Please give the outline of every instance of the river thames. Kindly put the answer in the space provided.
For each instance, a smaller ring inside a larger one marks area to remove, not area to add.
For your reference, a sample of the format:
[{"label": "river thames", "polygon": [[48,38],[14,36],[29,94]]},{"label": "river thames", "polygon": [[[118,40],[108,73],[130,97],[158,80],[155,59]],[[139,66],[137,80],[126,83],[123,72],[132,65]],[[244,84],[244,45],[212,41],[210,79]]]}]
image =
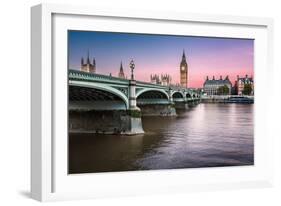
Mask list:
[{"label": "river thames", "polygon": [[142,117],[142,123],[145,134],[133,136],[85,134],[70,134],[69,139],[69,173],[83,173],[106,172],[163,169],[190,168],[225,166],[233,166],[254,165],[254,104],[208,104],[202,103],[184,111],[178,112],[178,117]]}]

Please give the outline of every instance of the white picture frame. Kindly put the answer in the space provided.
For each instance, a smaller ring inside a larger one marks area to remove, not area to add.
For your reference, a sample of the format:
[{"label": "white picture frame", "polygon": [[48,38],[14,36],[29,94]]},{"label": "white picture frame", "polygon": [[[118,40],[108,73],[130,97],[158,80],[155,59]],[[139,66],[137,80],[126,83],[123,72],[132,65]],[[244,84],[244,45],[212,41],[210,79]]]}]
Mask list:
[{"label": "white picture frame", "polygon": [[[266,111],[272,104],[262,98],[262,94],[272,95],[269,88],[274,87],[268,78],[273,73],[273,31],[273,20],[268,18],[242,17],[177,13],[165,13],[142,11],[104,9],[88,7],[51,4],[41,4],[31,8],[31,40],[32,58],[31,113],[31,197],[37,200],[44,201],[106,197],[141,194],[198,191],[208,191],[216,189],[232,189],[254,187],[263,187],[272,186],[273,172],[273,135],[270,131],[270,121]],[[65,39],[65,30],[70,29],[91,29],[98,25],[102,29],[108,31],[126,31],[158,33],[198,35],[228,37],[253,37],[257,40],[255,46],[255,165],[247,167],[235,167],[145,171],[102,174],[67,175],[66,170],[67,140],[63,138],[56,138],[61,135],[65,137],[66,130],[65,119],[68,111],[59,109],[66,107],[65,103],[66,99],[65,86],[67,81],[65,67],[67,60],[66,55],[67,45]],[[159,31],[153,30],[153,24],[159,24]],[[165,30],[166,24],[174,30]],[[262,83],[267,85],[267,89],[263,88]],[[121,25],[116,25],[116,19]],[[92,20],[97,24],[91,24]],[[187,29],[193,27],[192,31]],[[206,28],[211,28],[208,32]],[[61,71],[57,67],[63,68]]]}]

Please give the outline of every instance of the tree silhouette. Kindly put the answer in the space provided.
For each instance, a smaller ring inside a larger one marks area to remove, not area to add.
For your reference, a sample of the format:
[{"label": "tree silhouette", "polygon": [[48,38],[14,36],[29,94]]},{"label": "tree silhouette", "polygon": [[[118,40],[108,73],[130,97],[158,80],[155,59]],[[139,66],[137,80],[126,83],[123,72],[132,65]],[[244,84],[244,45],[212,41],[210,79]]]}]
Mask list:
[{"label": "tree silhouette", "polygon": [[250,95],[252,91],[252,87],[251,84],[246,84],[244,85],[243,94],[246,95]]},{"label": "tree silhouette", "polygon": [[218,88],[218,94],[220,95],[224,95],[229,94],[229,89],[227,85],[225,85]]}]

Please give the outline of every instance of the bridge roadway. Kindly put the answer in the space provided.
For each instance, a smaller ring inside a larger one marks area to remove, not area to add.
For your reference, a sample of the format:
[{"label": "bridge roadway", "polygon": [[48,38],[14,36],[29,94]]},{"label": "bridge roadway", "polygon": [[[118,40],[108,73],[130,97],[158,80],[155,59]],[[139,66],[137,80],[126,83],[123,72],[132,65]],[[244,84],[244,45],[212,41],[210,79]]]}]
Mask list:
[{"label": "bridge roadway", "polygon": [[[159,85],[140,81],[124,79],[105,75],[88,73],[75,70],[69,70],[69,92],[70,128],[74,131],[87,131],[109,133],[121,133],[132,134],[143,133],[141,122],[141,115],[151,115],[172,116],[176,115],[176,109],[184,109],[199,102],[201,97],[196,90],[180,87]],[[104,122],[106,119],[114,123],[110,130],[109,128],[97,129],[104,127],[96,122]],[[104,111],[114,111],[114,117],[119,117],[113,120],[107,117],[108,112]],[[91,111],[91,113],[97,121],[93,122],[88,120],[93,118],[89,116],[89,111]],[[84,116],[88,116],[87,121],[81,114],[82,112]],[[115,126],[117,122],[119,122],[119,126]],[[125,110],[127,114],[123,114]],[[86,110],[88,113],[85,115]]]}]

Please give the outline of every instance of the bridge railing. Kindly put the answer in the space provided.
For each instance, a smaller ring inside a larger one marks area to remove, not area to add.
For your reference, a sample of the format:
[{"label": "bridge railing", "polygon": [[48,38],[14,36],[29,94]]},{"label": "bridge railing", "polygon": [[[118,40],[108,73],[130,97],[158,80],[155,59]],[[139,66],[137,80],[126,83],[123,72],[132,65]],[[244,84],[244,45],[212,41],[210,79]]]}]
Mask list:
[{"label": "bridge railing", "polygon": [[88,80],[92,81],[103,80],[116,81],[125,83],[129,83],[129,80],[116,77],[110,76],[99,74],[94,74],[86,72],[79,71],[75,70],[69,70],[69,78],[71,79]]}]

